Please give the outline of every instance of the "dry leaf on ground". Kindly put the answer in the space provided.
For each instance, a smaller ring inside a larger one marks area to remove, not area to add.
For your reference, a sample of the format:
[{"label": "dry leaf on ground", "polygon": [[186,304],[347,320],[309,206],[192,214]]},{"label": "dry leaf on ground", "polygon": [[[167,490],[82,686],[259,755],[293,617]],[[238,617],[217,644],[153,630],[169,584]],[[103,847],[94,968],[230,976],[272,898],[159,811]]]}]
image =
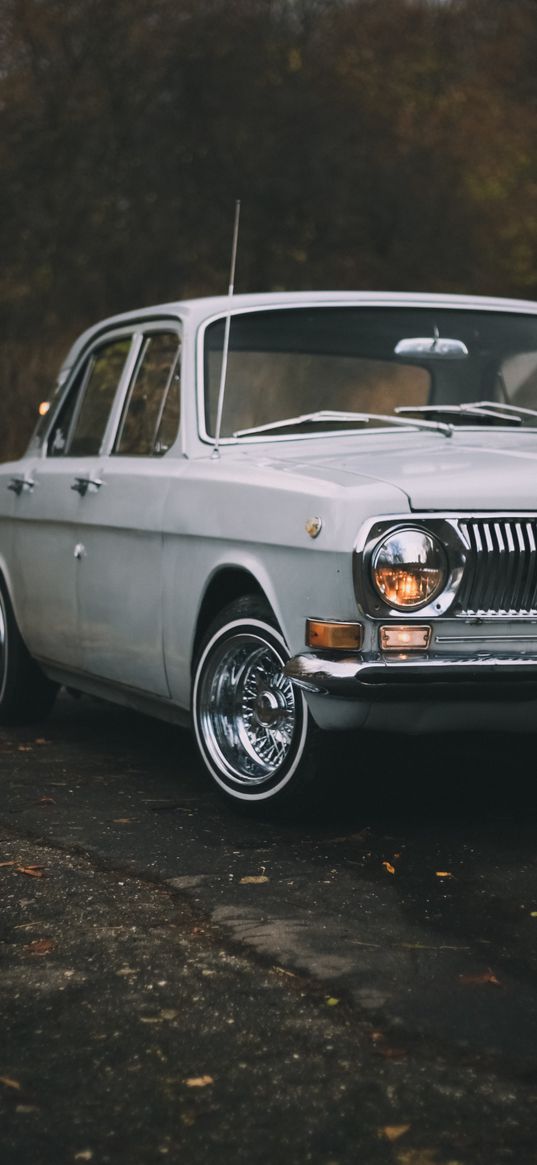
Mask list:
[{"label": "dry leaf on ground", "polygon": [[377,1049],[384,1058],[392,1060],[401,1060],[405,1059],[407,1055],[407,1051],[405,1048],[381,1044],[376,1047]]},{"label": "dry leaf on ground", "polygon": [[387,861],[383,861],[382,864],[383,866],[389,874],[394,875],[395,873],[395,868],[391,863]]},{"label": "dry leaf on ground", "polygon": [[245,876],[240,879],[240,884],[260,884],[269,882],[268,876],[264,875],[257,876]]},{"label": "dry leaf on ground", "polygon": [[380,1131],[381,1135],[387,1138],[390,1142],[394,1142],[402,1136],[411,1128],[411,1123],[396,1125],[388,1125],[383,1127]]},{"label": "dry leaf on ground", "polygon": [[[396,1158],[398,1165],[437,1165],[438,1159],[437,1149],[413,1149],[403,1150],[397,1154]],[[453,1161],[450,1165],[457,1165]]]},{"label": "dry leaf on ground", "polygon": [[186,1078],[183,1082],[186,1086],[191,1088],[196,1087],[205,1087],[214,1083],[213,1078],[209,1075],[201,1075],[203,1076]]},{"label": "dry leaf on ground", "polygon": [[459,975],[460,982],[466,984],[490,984],[497,987],[503,987],[503,984],[497,977],[489,967],[486,971],[475,974],[463,974]]},{"label": "dry leaf on ground", "polygon": [[34,865],[28,866],[16,866],[16,872],[36,878],[45,878],[45,873],[43,866]]},{"label": "dry leaf on ground", "polygon": [[2,1084],[6,1087],[19,1091],[21,1088],[20,1082],[10,1077],[0,1076],[0,1084]]},{"label": "dry leaf on ground", "polygon": [[449,878],[453,880],[454,876],[451,872],[445,871],[435,871],[435,875],[440,878]]},{"label": "dry leaf on ground", "polygon": [[0,862],[0,868],[12,867],[17,866],[17,861],[15,860],[8,860],[6,861]]},{"label": "dry leaf on ground", "polygon": [[45,938],[34,940],[25,945],[25,950],[30,954],[40,956],[46,955],[53,951],[56,947],[55,940]]}]

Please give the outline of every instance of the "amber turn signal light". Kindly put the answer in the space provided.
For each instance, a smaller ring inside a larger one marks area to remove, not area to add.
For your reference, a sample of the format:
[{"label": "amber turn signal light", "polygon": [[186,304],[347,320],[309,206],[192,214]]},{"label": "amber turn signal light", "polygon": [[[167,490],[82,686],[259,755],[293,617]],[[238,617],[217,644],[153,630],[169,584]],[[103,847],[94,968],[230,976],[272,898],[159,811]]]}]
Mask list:
[{"label": "amber turn signal light", "polygon": [[396,650],[400,651],[423,650],[428,648],[431,639],[432,629],[430,625],[392,625],[380,627],[380,646],[382,650]]},{"label": "amber turn signal light", "polygon": [[310,619],[306,620],[306,646],[323,649],[345,649],[356,650],[361,647],[363,636],[362,624],[350,622],[332,622]]}]

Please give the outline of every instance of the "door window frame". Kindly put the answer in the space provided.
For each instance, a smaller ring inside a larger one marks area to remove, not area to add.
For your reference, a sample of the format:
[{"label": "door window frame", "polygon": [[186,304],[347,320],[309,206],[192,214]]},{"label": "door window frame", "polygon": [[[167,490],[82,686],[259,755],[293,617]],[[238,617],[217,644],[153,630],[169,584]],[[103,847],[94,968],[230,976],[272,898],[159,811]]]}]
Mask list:
[{"label": "door window frame", "polygon": [[[74,461],[111,456],[117,438],[126,401],[137,369],[139,357],[146,337],[152,333],[169,333],[177,336],[179,355],[174,367],[174,374],[181,373],[183,336],[183,320],[176,317],[172,319],[164,317],[159,319],[137,320],[125,325],[100,334],[84,351],[68,373],[54,407],[50,412],[49,424],[41,440],[40,454],[43,459],[60,461],[72,457]],[[68,452],[56,456],[49,451],[50,439],[60,414],[81,372],[83,373],[77,394],[77,398],[67,437],[68,442],[74,431],[88,381],[93,358],[100,349],[118,340],[130,338],[131,343],[114,396],[98,453],[72,455]],[[181,428],[182,406],[182,376],[180,375],[179,391],[180,395],[179,427],[170,451],[179,439]],[[160,458],[165,455],[148,454],[139,456]]]}]

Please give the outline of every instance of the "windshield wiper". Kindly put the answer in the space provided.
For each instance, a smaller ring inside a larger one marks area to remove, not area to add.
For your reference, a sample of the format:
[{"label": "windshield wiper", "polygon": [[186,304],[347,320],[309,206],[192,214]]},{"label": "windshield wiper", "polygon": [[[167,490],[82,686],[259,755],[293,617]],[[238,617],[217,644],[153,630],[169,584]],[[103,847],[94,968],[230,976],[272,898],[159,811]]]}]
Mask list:
[{"label": "windshield wiper", "polygon": [[522,424],[522,417],[520,413],[528,413],[537,417],[537,412],[530,410],[520,410],[514,406],[505,405],[494,402],[482,401],[447,405],[397,406],[395,410],[396,414],[418,413],[423,414],[438,413],[455,416],[501,420],[517,425]]},{"label": "windshield wiper", "polygon": [[475,402],[474,408],[483,409],[494,409],[503,412],[509,412],[520,417],[529,416],[537,417],[537,410],[529,408],[518,406],[503,402],[483,401]]},{"label": "windshield wiper", "polygon": [[440,422],[399,417],[389,414],[380,414],[361,412],[351,412],[331,410],[321,410],[233,432],[233,437],[240,437],[258,434],[292,426],[299,426],[310,423],[352,422],[356,421],[366,424],[377,421],[385,422],[391,425],[433,430],[439,432],[448,437],[452,436],[452,427],[448,424],[444,424]]}]

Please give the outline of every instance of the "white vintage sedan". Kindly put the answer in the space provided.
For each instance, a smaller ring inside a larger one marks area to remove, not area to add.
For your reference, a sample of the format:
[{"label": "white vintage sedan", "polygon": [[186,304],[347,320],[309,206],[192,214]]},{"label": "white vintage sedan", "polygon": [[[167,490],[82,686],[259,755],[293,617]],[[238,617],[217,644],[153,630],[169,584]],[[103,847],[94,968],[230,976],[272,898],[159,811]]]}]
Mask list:
[{"label": "white vintage sedan", "polygon": [[157,306],[104,320],[77,339],[61,370],[55,395],[23,459],[0,467],[0,719],[5,723],[39,718],[51,709],[59,684],[116,701],[180,724],[192,722],[204,768],[230,801],[245,804],[296,803],[329,777],[316,744],[321,730],[533,729],[537,710],[537,305],[520,301],[421,294],[293,293],[193,300]]}]

